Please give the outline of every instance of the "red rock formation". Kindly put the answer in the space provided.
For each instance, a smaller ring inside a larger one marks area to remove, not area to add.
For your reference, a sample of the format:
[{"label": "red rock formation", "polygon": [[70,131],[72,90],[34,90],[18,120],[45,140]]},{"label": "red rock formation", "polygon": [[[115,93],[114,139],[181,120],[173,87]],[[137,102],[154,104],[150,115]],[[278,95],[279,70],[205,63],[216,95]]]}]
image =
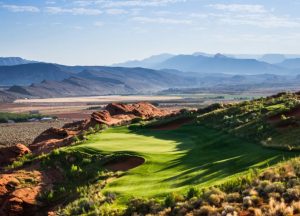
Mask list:
[{"label": "red rock formation", "polygon": [[30,179],[34,178],[35,182],[41,182],[41,173],[37,171],[34,172],[18,172],[10,174],[4,174],[0,175],[0,215],[34,215],[34,213],[37,209],[38,205],[37,198],[40,192],[41,186],[37,184],[33,185],[29,187],[23,186],[26,179]]},{"label": "red rock formation", "polygon": [[108,104],[106,108],[106,109],[112,116],[117,115],[129,115],[131,114],[136,116],[137,117],[149,118],[159,116],[165,115],[166,113],[166,111],[162,111],[162,110],[156,107],[150,103],[146,102],[138,102],[140,103],[132,104],[124,104],[116,103]]},{"label": "red rock formation", "polygon": [[35,139],[32,144],[34,144],[45,141],[51,139],[63,139],[69,136],[68,131],[66,129],[54,128],[53,127],[48,129],[42,133],[37,137]]},{"label": "red rock formation", "polygon": [[16,160],[16,159],[25,155],[26,154],[30,153],[31,151],[29,148],[22,144],[18,144],[16,145],[11,147],[1,148],[0,151],[0,166],[3,166],[11,163]]}]

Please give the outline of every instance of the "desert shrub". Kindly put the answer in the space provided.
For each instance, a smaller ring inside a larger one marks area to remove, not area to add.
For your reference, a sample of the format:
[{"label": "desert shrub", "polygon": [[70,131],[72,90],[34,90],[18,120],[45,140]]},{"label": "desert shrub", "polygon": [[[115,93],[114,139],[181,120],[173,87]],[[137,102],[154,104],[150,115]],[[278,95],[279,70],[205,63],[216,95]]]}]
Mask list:
[{"label": "desert shrub", "polygon": [[89,127],[88,130],[88,134],[94,134],[95,133],[95,129],[93,127]]},{"label": "desert shrub", "polygon": [[94,214],[90,214],[90,215],[105,216],[116,216],[123,215],[123,212],[119,209],[115,208],[115,207],[105,203],[99,208],[97,208],[93,211],[95,212]]},{"label": "desert shrub", "polygon": [[252,206],[252,201],[250,196],[245,196],[247,197],[243,197],[243,206],[247,208],[250,208],[248,207]]},{"label": "desert shrub", "polygon": [[132,119],[131,122],[133,124],[139,123],[144,120],[141,118],[137,118],[139,117]]},{"label": "desert shrub", "polygon": [[40,194],[39,195],[38,199],[40,200],[48,203],[53,201],[54,199],[54,197],[55,195],[53,190],[47,190],[45,191]]},{"label": "desert shrub", "polygon": [[138,214],[138,215],[155,214],[159,211],[162,210],[161,207],[160,203],[156,200],[154,199],[147,200],[149,199],[132,199],[128,204],[128,206],[125,212],[125,215],[129,215],[127,216]]},{"label": "desert shrub", "polygon": [[166,207],[174,207],[176,204],[176,202],[183,201],[184,199],[185,198],[181,195],[176,193],[172,193],[166,196],[168,197],[165,198],[165,202],[164,203]]},{"label": "desert shrub", "polygon": [[233,216],[238,216],[238,214],[235,208],[235,207],[228,205],[227,204],[224,208],[223,212],[222,210],[222,215],[223,215],[230,216],[228,215]]},{"label": "desert shrub", "polygon": [[283,183],[281,182],[274,182],[272,183],[271,183],[267,185],[266,186],[264,189],[265,192],[267,193],[276,192],[281,194],[285,191],[285,187]]},{"label": "desert shrub", "polygon": [[108,125],[104,124],[102,124],[101,129],[103,130],[107,130],[109,128]]},{"label": "desert shrub", "polygon": [[207,199],[207,200],[211,205],[218,206],[221,204],[222,200],[222,196],[221,196],[217,194],[211,194]]},{"label": "desert shrub", "polygon": [[267,210],[268,215],[280,216],[280,215],[284,216],[288,216],[293,215],[293,210],[292,208],[288,206],[282,201],[279,202],[271,198],[269,202],[269,207],[268,212]]},{"label": "desert shrub", "polygon": [[15,169],[21,167],[25,164],[28,163],[34,159],[34,155],[30,153],[28,154],[27,154],[21,157],[14,161],[13,162],[12,164],[7,167],[7,169]]},{"label": "desert shrub", "polygon": [[240,202],[242,198],[241,199],[241,195],[237,192],[233,193],[230,193],[226,195],[226,201],[230,203],[231,202]]},{"label": "desert shrub", "polygon": [[283,193],[283,198],[288,202],[295,201],[299,201],[300,197],[300,187],[298,186],[297,186],[293,188],[288,188],[284,194]]},{"label": "desert shrub", "polygon": [[201,192],[197,189],[193,187],[189,189],[187,193],[187,198],[190,199],[194,197],[198,197],[200,193]]},{"label": "desert shrub", "polygon": [[210,112],[215,110],[224,108],[224,104],[220,103],[216,103],[212,104],[208,106],[205,108],[201,108],[197,110],[198,115],[199,114],[202,114]]},{"label": "desert shrub", "polygon": [[81,141],[78,136],[76,136],[76,135],[72,138],[74,143],[79,143]]},{"label": "desert shrub", "polygon": [[218,210],[214,207],[207,205],[203,206],[198,210],[195,210],[193,211],[193,215],[198,216],[212,216],[216,215],[217,211]]},{"label": "desert shrub", "polygon": [[296,201],[292,202],[291,207],[292,205],[294,215],[299,214],[300,214],[300,202],[299,201],[295,202]]},{"label": "desert shrub", "polygon": [[255,195],[253,195],[252,194],[251,199],[253,206],[260,206],[258,205],[262,202],[261,198]]},{"label": "desert shrub", "polygon": [[74,176],[76,176],[80,175],[81,172],[82,174],[82,170],[79,166],[72,164],[71,168],[70,169],[70,174]]},{"label": "desert shrub", "polygon": [[211,188],[206,190],[205,190],[203,194],[202,195],[203,198],[212,205],[219,206],[221,203],[225,198],[225,193],[220,190],[221,189],[215,188]]},{"label": "desert shrub", "polygon": [[77,205],[73,205],[72,208],[68,208],[64,209],[64,215],[81,215],[87,212],[89,212],[95,209],[95,203],[91,200],[87,198],[81,198],[74,203]]}]

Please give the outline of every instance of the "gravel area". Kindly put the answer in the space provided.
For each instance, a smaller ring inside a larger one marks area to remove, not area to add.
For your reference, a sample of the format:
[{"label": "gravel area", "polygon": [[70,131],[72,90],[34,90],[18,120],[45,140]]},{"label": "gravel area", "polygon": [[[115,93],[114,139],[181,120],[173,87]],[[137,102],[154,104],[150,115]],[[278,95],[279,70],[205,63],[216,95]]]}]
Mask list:
[{"label": "gravel area", "polygon": [[34,139],[36,137],[40,134],[47,129],[51,127],[57,127],[59,128],[63,126],[66,122],[62,121],[55,121],[51,122],[37,122],[15,123],[0,124],[0,148],[2,147],[14,145],[18,143],[21,143],[27,145],[31,143]]}]

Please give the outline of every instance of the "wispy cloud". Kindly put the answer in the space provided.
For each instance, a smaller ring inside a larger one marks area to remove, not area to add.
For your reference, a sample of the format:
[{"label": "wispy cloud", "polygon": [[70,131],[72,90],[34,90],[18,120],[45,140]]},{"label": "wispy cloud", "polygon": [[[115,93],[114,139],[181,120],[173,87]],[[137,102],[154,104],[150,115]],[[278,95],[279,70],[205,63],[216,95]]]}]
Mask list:
[{"label": "wispy cloud", "polygon": [[224,23],[226,23],[232,25],[248,25],[265,28],[291,28],[300,27],[300,20],[298,19],[292,19],[288,17],[281,17],[269,14],[265,14],[267,15],[245,15],[225,16],[219,20]]},{"label": "wispy cloud", "polygon": [[[224,13],[217,13],[199,14],[198,18],[209,18],[212,20],[218,21],[230,25],[239,25],[241,26],[246,25],[263,28],[291,28],[300,27],[300,18],[292,18],[288,16],[280,15],[275,15],[272,10],[266,9],[263,5],[249,4],[212,4],[207,6],[215,9],[224,11]],[[194,17],[197,17],[197,14],[193,14]]]},{"label": "wispy cloud", "polygon": [[232,12],[241,12],[258,13],[266,13],[267,11],[263,5],[251,4],[210,4],[209,7],[219,10],[227,11]]},{"label": "wispy cloud", "polygon": [[40,9],[37,7],[33,6],[15,5],[9,5],[5,4],[1,6],[1,7],[6,9],[12,12],[31,12],[35,13],[40,12]]},{"label": "wispy cloud", "polygon": [[107,14],[116,15],[123,14],[127,14],[128,12],[126,10],[122,9],[115,9],[111,8],[113,9],[107,9],[106,12]]},{"label": "wispy cloud", "polygon": [[167,24],[183,24],[188,25],[192,24],[192,22],[191,20],[177,19],[165,18],[159,17],[155,18],[149,17],[135,17],[131,20],[141,23],[150,23]]},{"label": "wispy cloud", "polygon": [[63,14],[65,13],[75,15],[99,15],[103,12],[102,11],[98,9],[82,8],[71,8],[53,7],[47,7],[46,10],[46,12],[53,14]]}]

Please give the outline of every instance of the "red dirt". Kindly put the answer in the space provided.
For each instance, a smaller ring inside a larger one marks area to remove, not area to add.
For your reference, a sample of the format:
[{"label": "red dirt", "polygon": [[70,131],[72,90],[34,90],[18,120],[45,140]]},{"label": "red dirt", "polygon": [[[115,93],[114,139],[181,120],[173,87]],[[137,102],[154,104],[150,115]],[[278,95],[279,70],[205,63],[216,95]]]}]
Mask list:
[{"label": "red dirt", "polygon": [[157,130],[174,130],[180,128],[180,127],[193,121],[193,119],[189,118],[179,118],[181,119],[177,119],[173,121],[165,123],[152,127],[152,129]]},{"label": "red dirt", "polygon": [[143,164],[145,161],[145,159],[141,157],[133,156],[128,156],[126,157],[116,159],[118,160],[112,161],[110,162],[105,165],[105,169],[106,168],[113,171],[126,171],[130,169],[132,169]]}]

